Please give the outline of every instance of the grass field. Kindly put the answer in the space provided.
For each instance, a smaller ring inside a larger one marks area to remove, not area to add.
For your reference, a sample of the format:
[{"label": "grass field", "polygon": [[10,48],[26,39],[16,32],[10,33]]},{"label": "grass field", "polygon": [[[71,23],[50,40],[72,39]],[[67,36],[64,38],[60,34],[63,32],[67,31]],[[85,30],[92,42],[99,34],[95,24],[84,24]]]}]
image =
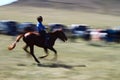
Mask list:
[{"label": "grass field", "polygon": [[[0,80],[120,80],[120,57],[119,59],[120,53],[120,45],[118,44],[106,44],[99,42],[94,42],[94,46],[93,43],[91,43],[85,42],[81,40],[78,41],[80,42],[73,43],[69,42],[69,41],[65,43],[58,41],[57,41],[55,46],[54,46],[58,52],[58,59],[57,61],[53,61],[49,60],[53,57],[53,52],[50,51],[50,54],[48,58],[44,59],[38,59],[41,61],[42,65],[43,66],[38,66],[31,56],[30,58],[27,57],[25,52],[21,49],[24,45],[23,41],[22,40],[17,44],[16,48],[12,51],[8,51],[7,49],[8,45],[14,41],[14,38],[10,36],[0,35],[0,47],[1,45],[0,52]],[[44,53],[43,49],[36,47],[35,48],[35,53],[37,57],[44,55]]]}]

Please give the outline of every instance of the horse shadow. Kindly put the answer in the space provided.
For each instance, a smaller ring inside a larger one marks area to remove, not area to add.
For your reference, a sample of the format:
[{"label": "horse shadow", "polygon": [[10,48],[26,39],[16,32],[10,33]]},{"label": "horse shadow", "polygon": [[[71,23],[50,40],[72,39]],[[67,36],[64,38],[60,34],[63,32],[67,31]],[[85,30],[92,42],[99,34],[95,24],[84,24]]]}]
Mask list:
[{"label": "horse shadow", "polygon": [[[42,67],[55,68],[59,68],[72,69],[78,67],[88,67],[85,65],[70,65],[69,63],[69,65],[62,63],[46,63],[44,64],[37,64],[37,65],[38,67]],[[25,64],[17,64],[17,66],[28,66]],[[36,65],[36,64],[32,64],[32,65]]]},{"label": "horse shadow", "polygon": [[76,67],[86,67],[86,65],[69,65],[61,63],[52,63],[48,64],[37,64],[38,67],[44,67],[55,68],[59,68],[72,69]]}]

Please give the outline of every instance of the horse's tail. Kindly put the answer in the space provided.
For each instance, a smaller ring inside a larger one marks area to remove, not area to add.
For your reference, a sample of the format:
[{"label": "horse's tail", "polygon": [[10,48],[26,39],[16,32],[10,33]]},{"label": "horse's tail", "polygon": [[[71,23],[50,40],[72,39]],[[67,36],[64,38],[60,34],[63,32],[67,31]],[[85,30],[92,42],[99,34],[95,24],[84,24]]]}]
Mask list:
[{"label": "horse's tail", "polygon": [[19,41],[23,36],[23,34],[22,34],[18,36],[17,36],[16,40],[9,46],[8,47],[9,50],[11,50],[15,48],[17,43],[18,41],[19,43]]}]

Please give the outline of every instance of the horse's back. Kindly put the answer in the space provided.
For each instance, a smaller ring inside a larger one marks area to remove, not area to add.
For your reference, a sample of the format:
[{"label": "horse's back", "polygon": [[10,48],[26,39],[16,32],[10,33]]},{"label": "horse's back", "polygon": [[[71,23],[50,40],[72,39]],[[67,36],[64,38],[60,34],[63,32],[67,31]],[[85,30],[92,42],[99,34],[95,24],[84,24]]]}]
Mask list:
[{"label": "horse's back", "polygon": [[40,36],[39,33],[35,32],[28,32],[24,34],[23,41],[27,43],[28,45],[28,43],[32,43],[36,41],[40,40]]}]

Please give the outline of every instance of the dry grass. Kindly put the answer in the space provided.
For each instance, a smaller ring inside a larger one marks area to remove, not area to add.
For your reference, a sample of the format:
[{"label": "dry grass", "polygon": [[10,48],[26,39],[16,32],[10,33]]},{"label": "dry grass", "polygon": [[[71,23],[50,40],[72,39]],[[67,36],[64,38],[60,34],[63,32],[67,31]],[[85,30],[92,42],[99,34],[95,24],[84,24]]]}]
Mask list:
[{"label": "dry grass", "polygon": [[31,0],[25,0],[27,1],[22,0],[19,0],[18,2],[13,4],[13,5],[20,6],[27,6],[42,7],[53,8],[62,9],[77,10],[91,12],[97,13],[101,13],[115,15],[120,15],[119,12],[120,14],[120,8],[119,10],[120,4],[119,6],[120,2],[119,0],[33,0],[35,1]]},{"label": "dry grass", "polygon": [[36,17],[40,15],[42,15],[44,18],[44,24],[53,23],[62,23],[68,25],[74,24],[76,23],[83,24],[87,24],[93,27],[103,28],[107,26],[118,26],[120,21],[120,17],[118,16],[114,16],[101,14],[91,13],[87,13],[79,11],[77,11],[71,10],[73,11],[68,10],[56,9],[44,8],[28,7],[20,6],[22,7],[17,6],[13,7],[15,6],[8,6],[4,7],[0,7],[0,19],[2,20],[6,19],[9,20],[15,20],[19,22],[32,22],[36,23]]},{"label": "dry grass", "polygon": [[[49,60],[53,57],[53,54],[50,50],[50,54],[48,58],[44,59],[40,59],[42,65],[40,66],[39,67],[33,59],[34,58],[27,58],[26,54],[25,53],[22,49],[22,46],[25,44],[21,41],[18,43],[16,48],[12,51],[8,51],[7,48],[8,45],[13,42],[13,41],[12,37],[8,36],[0,35],[0,45],[2,45],[2,47],[0,49],[0,73],[0,79],[3,80],[31,80],[35,79],[36,80],[118,80],[120,79],[119,74],[120,76],[120,57],[119,59],[120,53],[119,55],[120,50],[119,49],[120,45],[118,44],[106,45],[102,43],[98,42],[98,44],[96,41],[97,46],[93,45],[88,45],[91,44],[83,41],[79,41],[79,43],[72,43],[70,42],[64,43],[57,41],[55,47],[58,52],[58,59],[57,61],[53,61]],[[35,53],[37,57],[44,55],[44,53],[42,49],[37,47],[35,47]]]}]

